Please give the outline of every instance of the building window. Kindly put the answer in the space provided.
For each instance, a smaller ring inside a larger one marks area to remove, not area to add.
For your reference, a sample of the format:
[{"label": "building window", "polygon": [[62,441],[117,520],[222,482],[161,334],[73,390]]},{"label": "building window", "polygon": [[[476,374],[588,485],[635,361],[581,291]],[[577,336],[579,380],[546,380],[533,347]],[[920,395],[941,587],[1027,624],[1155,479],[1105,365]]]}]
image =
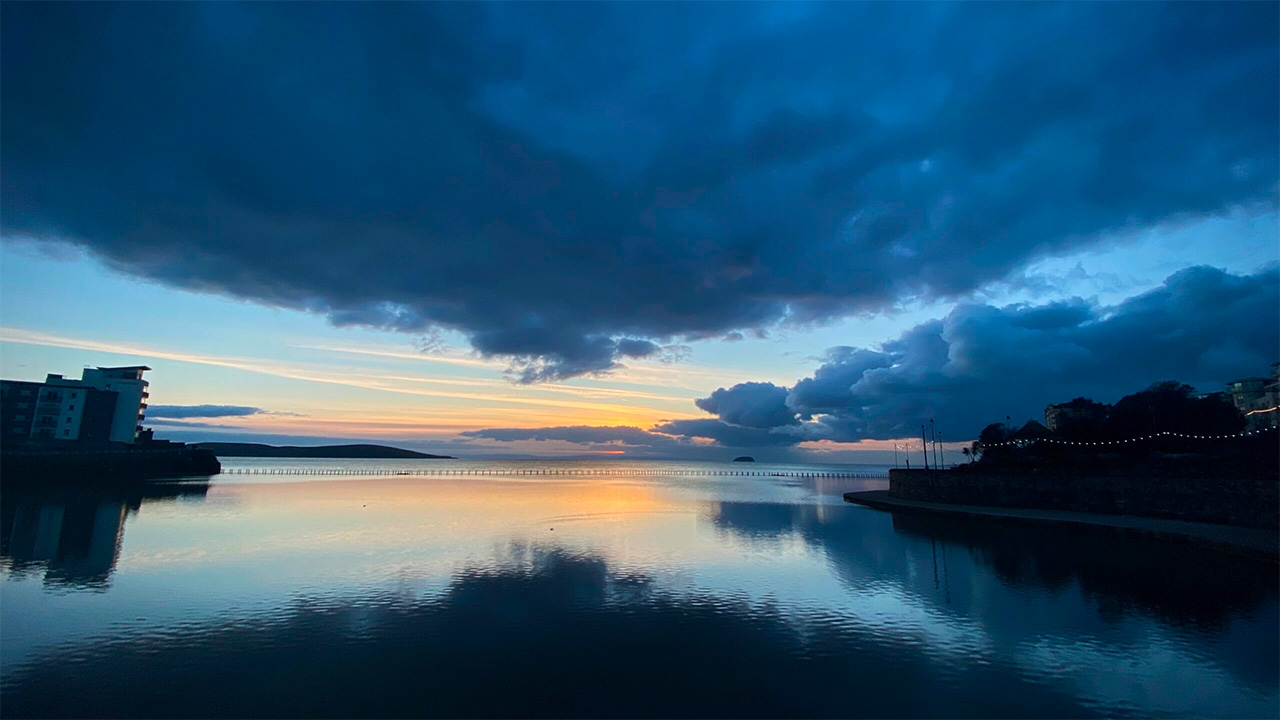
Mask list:
[{"label": "building window", "polygon": [[14,418],[15,421],[22,421],[26,419],[24,415],[15,415]]},{"label": "building window", "polygon": [[69,431],[68,429],[64,429],[62,432],[62,433],[64,437],[69,435]]},{"label": "building window", "polygon": [[16,434],[18,433],[22,433],[24,428],[16,427],[12,429],[12,432]]},{"label": "building window", "polygon": [[75,405],[74,404],[70,404],[68,408],[71,412],[72,411],[75,409]]}]

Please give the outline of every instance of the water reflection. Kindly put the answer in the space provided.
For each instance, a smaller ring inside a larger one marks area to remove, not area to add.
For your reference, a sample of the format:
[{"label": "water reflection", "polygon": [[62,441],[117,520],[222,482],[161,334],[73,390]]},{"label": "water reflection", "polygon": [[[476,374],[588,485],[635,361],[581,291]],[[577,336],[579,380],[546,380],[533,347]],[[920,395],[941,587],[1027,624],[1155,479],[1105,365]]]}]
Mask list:
[{"label": "water reflection", "polygon": [[[849,608],[868,623],[913,624],[912,632],[935,646],[993,659],[1015,660],[1044,681],[1074,682],[1092,673],[1094,682],[1131,673],[1132,686],[1117,692],[1105,712],[1150,713],[1161,706],[1142,704],[1170,694],[1168,712],[1179,706],[1210,714],[1236,715],[1209,701],[1224,691],[1212,685],[1224,679],[1255,694],[1264,707],[1275,708],[1280,662],[1280,608],[1277,604],[1278,569],[1274,557],[1226,553],[1202,545],[1132,535],[1106,528],[1041,526],[855,508],[843,513],[819,506],[766,503],[712,503],[709,510],[717,529],[757,543],[797,538],[822,553],[849,590]],[[1140,663],[1155,647],[1159,656],[1145,658],[1164,667],[1148,668]],[[1170,674],[1170,667],[1180,665],[1181,676]]]},{"label": "water reflection", "polygon": [[[989,522],[985,520],[914,513],[834,512],[821,506],[737,502],[712,504],[710,512],[717,527],[754,540],[793,534],[822,549],[847,581],[860,584],[872,578],[919,577],[918,591],[931,588],[948,602],[962,602],[964,595],[951,596],[953,585],[970,583],[970,567],[975,561],[1006,586],[1019,591],[1057,593],[1076,588],[1095,602],[1102,619],[1115,619],[1129,612],[1145,613],[1168,623],[1218,629],[1237,617],[1250,614],[1276,595],[1277,569],[1274,559],[1221,551],[1204,545],[1128,534],[1118,529]],[[890,521],[893,533],[910,542],[901,544],[902,553],[877,553],[887,539],[877,531],[877,522]],[[958,556],[962,566],[952,569],[948,561]],[[967,576],[952,578],[953,570]]]},{"label": "water reflection", "polygon": [[1224,629],[1235,618],[1251,616],[1267,600],[1276,596],[1277,569],[1274,562],[1246,554],[1222,552],[1200,544],[1127,535],[1123,531],[1105,528],[988,523],[973,519],[937,517],[908,513],[894,513],[893,526],[897,533],[964,550],[992,572],[1005,585],[1025,591],[1040,590],[1055,593],[1077,586],[1084,595],[1094,601],[1102,620],[1116,620],[1131,612],[1144,612],[1166,623],[1208,630]]},{"label": "water reflection", "polygon": [[[862,627],[828,618],[790,616],[779,608],[716,595],[682,596],[666,592],[648,576],[614,572],[603,557],[571,555],[557,548],[516,548],[500,567],[463,571],[439,598],[421,600],[391,593],[362,597],[301,600],[279,617],[190,628],[180,635],[155,635],[126,642],[109,638],[78,653],[54,655],[11,680],[5,698],[7,712],[18,714],[145,716],[235,715],[296,716],[656,716],[1009,715],[1032,706],[1052,716],[1088,716],[1094,714],[1066,693],[1027,682],[1009,665],[973,665],[928,693],[867,692],[934,677],[939,667],[923,646],[904,646]],[[995,686],[1014,691],[1000,697],[979,699],[967,687]]]},{"label": "water reflection", "polygon": [[118,559],[127,515],[138,513],[144,503],[203,498],[208,490],[208,482],[140,485],[120,488],[77,487],[7,490],[0,495],[0,563],[18,577],[42,573],[45,584],[70,589],[106,590]]},{"label": "water reflection", "polygon": [[[3,596],[0,692],[7,715],[122,716],[1065,716],[1124,715],[1275,716],[1280,682],[1280,623],[1275,562],[1113,533],[985,523],[887,513],[844,504],[836,488],[787,481],[605,478],[582,481],[388,478],[276,483],[237,482],[193,490],[202,502],[136,512],[143,502],[118,497],[52,500],[5,503]],[[83,557],[97,557],[98,593],[58,593],[52,562],[67,537]],[[128,541],[122,544],[118,517],[128,518]],[[71,514],[85,520],[71,533],[64,529]],[[46,568],[42,582],[18,567]]]}]

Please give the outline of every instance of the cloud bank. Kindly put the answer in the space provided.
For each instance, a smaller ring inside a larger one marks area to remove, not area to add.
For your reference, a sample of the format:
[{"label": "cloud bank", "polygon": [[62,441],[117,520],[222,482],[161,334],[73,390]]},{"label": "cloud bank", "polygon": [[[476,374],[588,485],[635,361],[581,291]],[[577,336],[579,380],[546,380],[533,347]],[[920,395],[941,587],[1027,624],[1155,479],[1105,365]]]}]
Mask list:
[{"label": "cloud bank", "polygon": [[478,431],[467,435],[494,440],[558,439],[570,442],[615,442],[638,447],[671,448],[703,439],[732,448],[794,446],[813,439],[843,443],[917,436],[921,425],[933,418],[950,441],[974,439],[984,425],[1009,417],[1018,422],[1042,417],[1045,405],[1083,395],[1108,403],[1162,379],[1177,379],[1211,392],[1237,377],[1263,375],[1280,357],[1280,269],[1274,266],[1253,275],[1236,275],[1201,266],[1171,274],[1161,286],[1108,307],[1079,299],[1038,305],[961,304],[945,317],[915,326],[879,348],[834,347],[813,374],[784,389],[769,383],[745,383],[717,390],[695,404],[715,418],[670,421],[651,428],[561,428]]},{"label": "cloud bank", "polygon": [[[651,356],[661,343],[723,337],[888,308],[911,298],[960,297],[1041,257],[1087,248],[1109,233],[1251,207],[1274,212],[1280,138],[1278,7],[1268,3],[676,5],[620,4],[13,4],[1,8],[0,117],[4,236],[75,242],[119,270],[174,286],[324,314],[333,322],[417,333],[458,329],[480,353],[510,359],[517,378],[528,382],[609,371],[625,358]],[[878,355],[836,352],[822,375],[787,398],[813,398],[853,425],[828,424],[833,434],[885,434],[898,422],[854,420],[845,391],[823,380],[875,371],[858,396],[883,404],[870,384],[922,381],[876,363],[941,364],[931,354],[1013,311],[991,310],[915,331]],[[708,400],[722,417],[757,431],[780,419],[776,393],[756,388]],[[1021,316],[1003,321],[1010,335],[1042,331]],[[1066,321],[1089,311],[1064,307]]]},{"label": "cloud bank", "polygon": [[742,425],[741,418],[770,417],[772,423],[753,425],[788,432],[791,437],[847,442],[912,436],[931,418],[944,425],[954,440],[973,438],[985,424],[1011,417],[1018,422],[1042,416],[1045,405],[1083,395],[1109,402],[1161,379],[1181,379],[1209,392],[1238,377],[1265,374],[1280,357],[1280,272],[1275,267],[1244,277],[1203,266],[1176,272],[1159,287],[1112,306],[1097,306],[1080,299],[1041,305],[959,305],[944,318],[920,324],[878,349],[838,347],[829,350],[825,361],[811,376],[798,381],[785,396],[786,413],[779,413],[776,394],[755,397],[755,407],[732,406],[727,413],[714,401],[719,396],[751,397],[754,390],[741,385],[719,390],[696,404],[725,423]]},{"label": "cloud bank", "polygon": [[205,418],[247,416],[267,413],[259,407],[247,406],[200,404],[184,406],[178,405],[152,405],[147,408],[146,413],[148,419],[165,418],[179,419],[184,418]]},{"label": "cloud bank", "polygon": [[495,428],[462,432],[461,436],[505,442],[526,441],[561,441],[578,444],[601,446],[614,444],[638,447],[645,446],[651,447],[660,444],[674,445],[675,439],[648,432],[638,427],[626,426],[562,426],[541,428]]}]

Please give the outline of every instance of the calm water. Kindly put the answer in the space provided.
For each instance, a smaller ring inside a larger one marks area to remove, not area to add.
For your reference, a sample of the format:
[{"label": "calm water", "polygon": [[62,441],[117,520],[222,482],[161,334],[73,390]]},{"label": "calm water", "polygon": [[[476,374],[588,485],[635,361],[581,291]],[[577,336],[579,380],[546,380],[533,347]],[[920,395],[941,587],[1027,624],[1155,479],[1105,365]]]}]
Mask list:
[{"label": "calm water", "polygon": [[[716,476],[225,477],[141,493],[4,495],[0,587],[0,704],[5,715],[136,716],[1044,716],[1149,715],[1275,717],[1280,711],[1280,616],[1277,566],[1265,561],[1121,535],[899,515],[844,504],[840,493],[877,487],[880,481]],[[387,461],[229,460],[226,467],[395,467]],[[507,463],[503,467],[590,467],[587,463]],[[460,468],[494,467],[494,463],[453,463]]]}]

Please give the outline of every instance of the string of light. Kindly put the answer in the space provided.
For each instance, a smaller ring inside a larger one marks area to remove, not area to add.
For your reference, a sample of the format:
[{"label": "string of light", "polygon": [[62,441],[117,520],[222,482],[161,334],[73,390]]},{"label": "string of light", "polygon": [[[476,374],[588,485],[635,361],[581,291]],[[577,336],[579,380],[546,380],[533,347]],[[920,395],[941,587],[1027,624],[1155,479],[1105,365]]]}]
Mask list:
[{"label": "string of light", "polygon": [[1201,435],[1164,431],[1144,436],[1120,440],[1092,441],[1071,441],[1049,438],[1038,438],[1014,440],[997,443],[982,443],[982,447],[1024,446],[1040,442],[1046,442],[1051,444],[1079,446],[1100,446],[1121,445],[1164,437],[1175,437],[1187,439],[1233,439],[1243,437],[1259,435],[1277,429],[1274,427],[1257,430],[1245,431],[1232,434],[1213,434]]}]

